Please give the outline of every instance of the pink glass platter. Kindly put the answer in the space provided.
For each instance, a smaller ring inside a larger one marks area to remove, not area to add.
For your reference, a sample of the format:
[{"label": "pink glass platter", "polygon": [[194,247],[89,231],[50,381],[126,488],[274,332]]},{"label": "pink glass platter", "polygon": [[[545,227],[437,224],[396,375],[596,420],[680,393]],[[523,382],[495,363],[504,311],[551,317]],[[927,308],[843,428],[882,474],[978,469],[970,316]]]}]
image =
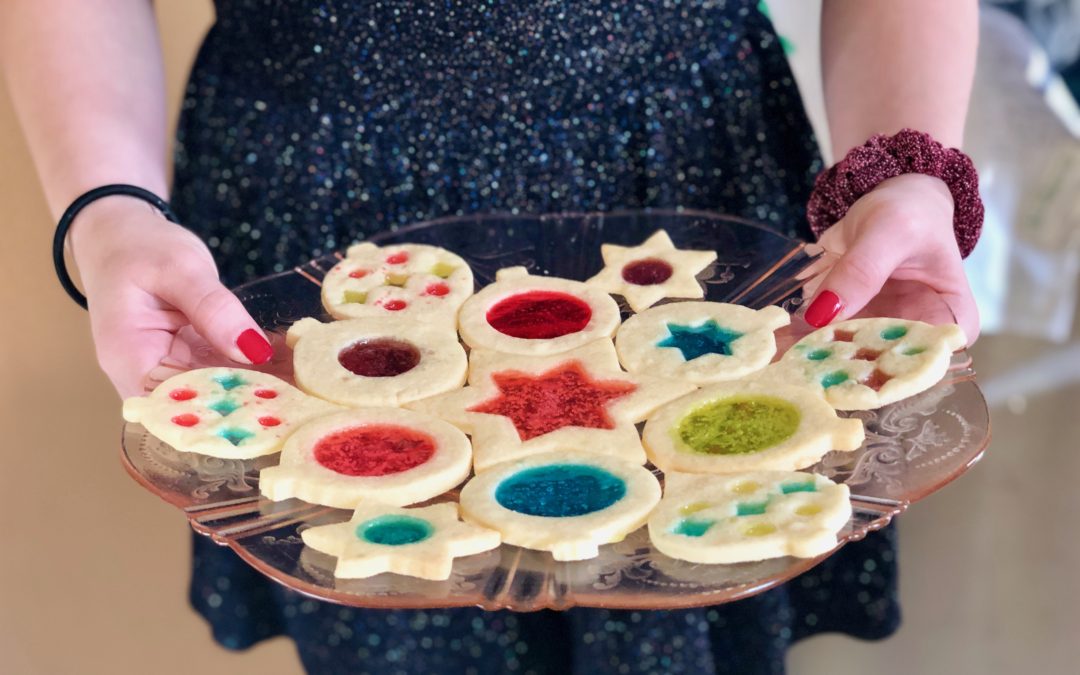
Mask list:
[{"label": "pink glass platter", "polygon": [[[398,608],[468,606],[525,611],[588,606],[635,609],[672,609],[725,603],[767,590],[813,567],[827,556],[811,559],[785,558],[733,565],[701,565],[674,560],[652,549],[644,527],[618,543],[602,546],[597,559],[558,563],[548,554],[504,544],[494,551],[457,560],[448,581],[426,581],[387,573],[364,580],[335,580],[333,558],[304,547],[298,534],[306,527],[347,520],[351,513],[294,500],[272,502],[259,496],[258,469],[277,463],[277,455],[251,460],[225,460],[178,451],[150,436],[140,424],[126,424],[123,431],[122,460],[129,473],[147,489],[183,511],[195,530],[232,549],[263,574],[294,590],[319,599],[357,607]],[[709,300],[735,302],[756,308],[776,303],[793,312],[801,305],[801,289],[827,258],[811,247],[740,219],[697,212],[647,211],[606,214],[562,214],[542,217],[507,215],[452,218],[406,227],[371,238],[374,243],[426,243],[444,246],[468,260],[480,286],[490,282],[499,268],[525,264],[532,272],[585,280],[601,268],[600,243],[636,245],[657,229],[665,229],[680,248],[717,249],[718,261],[700,275]],[[839,547],[887,524],[910,505],[958,478],[982,455],[989,441],[989,416],[966,352],[959,352],[947,377],[927,392],[878,410],[852,413],[865,421],[867,440],[858,452],[830,454],[810,469],[851,486],[854,516],[841,533]],[[282,336],[289,324],[308,315],[329,321],[319,298],[321,278],[340,258],[332,254],[235,289],[255,318],[272,333],[276,358],[260,369],[291,381],[291,355]],[[876,314],[909,318],[932,317],[942,312],[926,289],[897,284],[875,303]],[[158,381],[185,369],[225,364],[196,336],[185,328],[169,356],[150,378]],[[781,352],[810,329],[796,314],[791,327],[778,334]],[[432,501],[457,499],[455,490]]]}]

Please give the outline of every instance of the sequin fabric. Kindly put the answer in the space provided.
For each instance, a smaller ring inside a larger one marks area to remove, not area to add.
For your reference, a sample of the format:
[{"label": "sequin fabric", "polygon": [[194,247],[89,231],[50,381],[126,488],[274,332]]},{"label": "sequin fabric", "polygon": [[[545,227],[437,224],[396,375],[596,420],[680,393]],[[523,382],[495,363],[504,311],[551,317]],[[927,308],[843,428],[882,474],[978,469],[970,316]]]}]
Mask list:
[{"label": "sequin fabric", "polygon": [[[287,268],[385,229],[444,215],[502,211],[529,213],[679,206],[715,210],[759,220],[791,234],[807,235],[804,207],[821,161],[782,49],[769,22],[752,0],[664,0],[628,4],[614,0],[431,2],[332,0],[216,0],[217,18],[195,62],[179,126],[173,204],[184,223],[207,240],[229,285]],[[848,546],[813,571],[771,592],[718,608],[671,612],[637,612],[590,609],[522,614],[478,610],[378,611],[343,608],[307,599],[265,579],[230,552],[195,534],[191,600],[223,646],[237,650],[278,634],[292,637],[305,668],[312,673],[783,673],[785,649],[795,640],[818,632],[839,631],[865,638],[888,636],[898,624],[893,528]]]}]

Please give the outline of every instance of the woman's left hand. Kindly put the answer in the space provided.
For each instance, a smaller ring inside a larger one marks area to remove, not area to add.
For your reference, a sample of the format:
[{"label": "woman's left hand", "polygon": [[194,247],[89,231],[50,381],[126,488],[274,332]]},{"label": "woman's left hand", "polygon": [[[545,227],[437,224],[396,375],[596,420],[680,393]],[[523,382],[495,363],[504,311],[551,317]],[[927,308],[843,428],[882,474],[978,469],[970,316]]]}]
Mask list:
[{"label": "woman's left hand", "polygon": [[[953,200],[945,183],[938,178],[917,174],[907,174],[888,179],[855,202],[844,217],[824,232],[819,242],[828,252],[840,256],[832,267],[814,286],[814,297],[803,317],[814,328],[854,316],[878,298],[888,296],[901,306],[906,302],[910,311],[894,311],[890,314],[940,323],[941,313],[951,314],[964,331],[969,343],[974,342],[979,332],[979,318],[974,298],[964,272],[953,228]],[[935,313],[927,307],[926,295],[935,295],[940,311]],[[917,302],[921,307],[910,307]]]}]

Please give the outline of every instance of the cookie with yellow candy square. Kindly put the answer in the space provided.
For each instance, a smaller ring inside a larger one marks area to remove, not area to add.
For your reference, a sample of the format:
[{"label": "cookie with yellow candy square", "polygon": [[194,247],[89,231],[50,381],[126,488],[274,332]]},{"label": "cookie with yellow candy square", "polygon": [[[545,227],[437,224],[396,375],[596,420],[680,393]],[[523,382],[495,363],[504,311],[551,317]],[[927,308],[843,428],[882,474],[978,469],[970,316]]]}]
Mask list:
[{"label": "cookie with yellow candy square", "polygon": [[366,242],[349,247],[346,257],[328,272],[322,282],[322,303],[329,313],[337,319],[360,318],[374,316],[408,316],[428,321],[440,320],[453,325],[462,303],[474,292],[474,281],[471,269],[461,257],[443,248],[421,244],[401,244],[382,247]]},{"label": "cookie with yellow candy square", "polygon": [[654,547],[667,556],[691,562],[709,564],[746,562],[786,556],[809,558],[827,553],[837,546],[837,534],[848,522],[852,514],[848,487],[812,473],[765,471],[716,476],[666,473],[664,496],[648,520],[649,535]]},{"label": "cookie with yellow candy square", "polygon": [[923,322],[888,318],[850,319],[829,325],[802,338],[776,363],[756,376],[763,380],[805,385],[819,393],[837,410],[866,410],[878,408],[925,391],[941,380],[948,370],[953,352],[965,346],[966,338],[961,328],[953,324],[934,326]]},{"label": "cookie with yellow candy square", "polygon": [[654,307],[631,317],[621,325],[616,334],[616,346],[620,361],[628,371],[685,380],[699,384],[738,379],[766,367],[777,351],[774,331],[790,323],[790,315],[780,307],[772,306],[759,310],[732,304],[709,302],[678,302]]},{"label": "cookie with yellow candy square", "polygon": [[604,268],[586,283],[606,292],[622,296],[633,311],[641,312],[664,298],[684,298],[691,299],[704,297],[704,292],[696,277],[718,257],[715,251],[677,249],[666,232],[660,229],[639,246],[629,247],[607,244],[601,245],[601,254],[605,264]]},{"label": "cookie with yellow candy square", "polygon": [[419,508],[404,509],[373,502],[360,504],[348,522],[312,527],[300,532],[306,546],[337,558],[334,577],[352,579],[365,578],[387,572],[432,580],[444,580],[449,578],[455,558],[477,554],[500,546],[500,535],[496,531],[459,520],[457,503],[441,503]]},{"label": "cookie with yellow candy square", "polygon": [[813,465],[831,450],[852,451],[860,447],[865,437],[862,420],[840,418],[834,409],[819,396],[805,387],[746,381],[735,381],[708,386],[666,405],[649,417],[642,434],[642,440],[649,458],[660,470],[694,473],[733,473],[761,470],[797,470]]},{"label": "cookie with yellow candy square", "polygon": [[285,439],[297,428],[311,419],[338,411],[340,407],[307,395],[276,377],[258,371],[224,367],[189,370],[168,378],[146,396],[126,399],[122,407],[125,421],[143,424],[149,433],[181,452],[193,452],[225,459],[248,459],[279,452]]},{"label": "cookie with yellow candy square", "polygon": [[351,407],[395,406],[460,388],[465,382],[468,365],[466,355],[452,326],[442,322],[424,322],[411,317],[380,316],[332,322],[325,324],[310,318],[301,319],[289,328],[286,339],[293,352],[294,376],[298,386],[306,392],[332,402]]}]

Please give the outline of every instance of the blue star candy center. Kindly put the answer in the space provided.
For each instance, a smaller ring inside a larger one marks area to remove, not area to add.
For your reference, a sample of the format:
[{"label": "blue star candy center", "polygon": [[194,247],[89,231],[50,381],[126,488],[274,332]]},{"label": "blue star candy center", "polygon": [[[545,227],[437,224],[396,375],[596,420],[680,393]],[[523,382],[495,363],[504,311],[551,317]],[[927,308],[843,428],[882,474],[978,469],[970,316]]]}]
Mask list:
[{"label": "blue star candy center", "polygon": [[732,355],[731,343],[742,337],[742,333],[721,327],[715,320],[711,319],[698,326],[667,323],[669,336],[656,344],[660,348],[675,348],[680,350],[685,361],[690,361],[708,354]]}]

